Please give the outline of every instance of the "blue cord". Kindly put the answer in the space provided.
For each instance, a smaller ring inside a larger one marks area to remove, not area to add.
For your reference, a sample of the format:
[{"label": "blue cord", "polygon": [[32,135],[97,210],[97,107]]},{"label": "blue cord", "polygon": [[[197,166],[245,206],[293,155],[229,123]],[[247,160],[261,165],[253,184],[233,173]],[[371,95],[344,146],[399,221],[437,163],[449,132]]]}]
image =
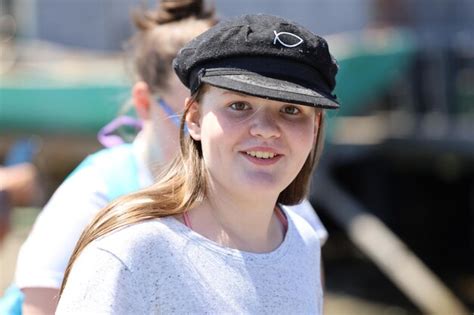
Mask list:
[{"label": "blue cord", "polygon": [[181,120],[181,116],[176,113],[162,98],[158,99],[158,104],[162,107],[166,114],[167,114],[168,118],[172,119],[173,123],[177,126],[180,127]]}]

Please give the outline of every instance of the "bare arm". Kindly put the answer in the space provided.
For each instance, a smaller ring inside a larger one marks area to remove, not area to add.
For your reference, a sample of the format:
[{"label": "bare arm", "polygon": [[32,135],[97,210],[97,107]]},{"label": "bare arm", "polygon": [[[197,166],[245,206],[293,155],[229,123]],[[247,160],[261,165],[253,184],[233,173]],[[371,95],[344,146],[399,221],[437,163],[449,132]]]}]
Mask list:
[{"label": "bare arm", "polygon": [[25,296],[25,298],[22,310],[22,314],[27,315],[46,315],[54,314],[57,306],[59,293],[59,289],[51,288],[23,288],[22,290]]}]

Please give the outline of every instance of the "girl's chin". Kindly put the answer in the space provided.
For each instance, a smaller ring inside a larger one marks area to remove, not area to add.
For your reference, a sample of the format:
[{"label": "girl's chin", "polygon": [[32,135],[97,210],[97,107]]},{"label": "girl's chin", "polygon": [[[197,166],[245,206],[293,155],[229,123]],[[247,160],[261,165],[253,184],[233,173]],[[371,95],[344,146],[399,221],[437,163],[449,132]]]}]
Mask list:
[{"label": "girl's chin", "polygon": [[278,179],[271,175],[263,173],[258,174],[253,174],[232,182],[232,187],[240,189],[246,191],[246,193],[251,195],[257,197],[265,195],[274,195],[278,196],[290,183],[285,183],[280,179]]}]

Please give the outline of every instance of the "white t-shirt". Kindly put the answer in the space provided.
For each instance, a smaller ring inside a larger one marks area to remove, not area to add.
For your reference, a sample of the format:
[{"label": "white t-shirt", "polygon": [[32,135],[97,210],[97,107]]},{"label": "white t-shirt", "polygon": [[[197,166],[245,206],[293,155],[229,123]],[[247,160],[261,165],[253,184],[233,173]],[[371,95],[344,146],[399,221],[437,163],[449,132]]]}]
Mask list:
[{"label": "white t-shirt", "polygon": [[57,314],[262,314],[322,314],[322,292],[320,278],[320,243],[317,235],[307,222],[298,215],[284,210],[288,223],[288,229],[282,243],[274,250],[268,253],[251,253],[225,247],[213,242],[188,228],[173,217],[158,219],[132,225],[107,235],[91,243],[81,254],[75,262],[57,309]]},{"label": "white t-shirt", "polygon": [[[107,205],[110,201],[107,195],[107,184],[101,172],[105,162],[110,164],[110,160],[96,160],[95,162],[75,172],[59,187],[38,217],[31,232],[19,252],[15,276],[15,283],[19,288],[32,287],[60,288],[64,272],[73,250],[82,232],[100,209]],[[320,244],[324,243],[327,237],[327,232],[308,201],[304,201],[302,204],[286,208],[298,213],[308,221],[314,229],[320,239]],[[139,157],[139,144],[136,140],[132,147],[134,156],[138,162],[139,186],[144,187],[151,185],[153,181],[150,171]]]}]

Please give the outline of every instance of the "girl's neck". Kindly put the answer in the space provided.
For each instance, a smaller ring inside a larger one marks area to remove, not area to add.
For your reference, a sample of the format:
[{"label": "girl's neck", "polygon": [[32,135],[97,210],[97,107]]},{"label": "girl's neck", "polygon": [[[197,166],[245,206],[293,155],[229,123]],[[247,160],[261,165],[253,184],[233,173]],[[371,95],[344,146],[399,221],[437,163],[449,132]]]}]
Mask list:
[{"label": "girl's neck", "polygon": [[275,204],[276,200],[259,200],[259,202],[250,202],[247,200],[237,202],[228,198],[219,197],[213,198],[211,193],[211,198],[205,200],[199,205],[188,212],[188,217],[192,223],[192,227],[194,231],[224,246],[251,252],[269,252],[278,247],[283,240],[285,232],[285,228],[275,213]]}]

